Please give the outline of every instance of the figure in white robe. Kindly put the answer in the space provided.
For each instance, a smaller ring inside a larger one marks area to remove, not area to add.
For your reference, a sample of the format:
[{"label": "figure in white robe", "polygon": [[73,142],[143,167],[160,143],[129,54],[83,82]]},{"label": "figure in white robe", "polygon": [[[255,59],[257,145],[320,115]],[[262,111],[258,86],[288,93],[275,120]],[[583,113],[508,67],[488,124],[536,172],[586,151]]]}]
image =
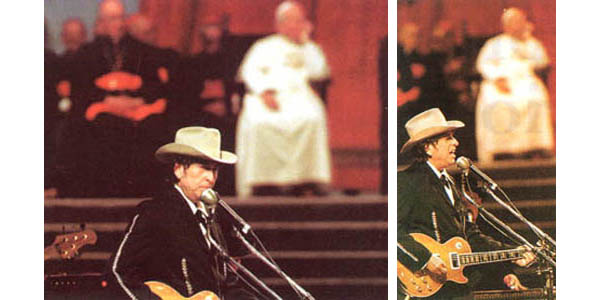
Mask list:
[{"label": "figure in white robe", "polygon": [[[480,52],[477,62],[477,70],[482,74],[483,78],[476,107],[476,134],[478,159],[482,162],[489,162],[493,160],[495,154],[522,154],[532,151],[542,151],[551,152],[554,146],[553,129],[547,91],[543,82],[536,76],[535,71],[548,65],[548,59],[545,50],[541,43],[530,35],[530,27],[523,32],[522,38],[516,38],[514,34],[508,34],[505,23],[505,32],[487,41]],[[513,21],[510,17],[503,20],[507,22]],[[528,22],[521,26],[532,26]]]},{"label": "figure in white robe", "polygon": [[[299,44],[292,41],[284,35],[274,34],[258,41],[251,47],[241,65],[239,75],[246,85],[247,89],[239,119],[236,140],[236,151],[239,157],[239,162],[236,166],[236,185],[238,195],[243,197],[251,194],[253,185],[275,185],[282,186],[309,183],[327,184],[331,181],[330,161],[325,108],[322,101],[310,86],[310,80],[322,80],[328,78],[329,71],[324,54],[318,45],[311,41]],[[278,108],[271,110],[260,97],[266,91],[273,91]]]}]

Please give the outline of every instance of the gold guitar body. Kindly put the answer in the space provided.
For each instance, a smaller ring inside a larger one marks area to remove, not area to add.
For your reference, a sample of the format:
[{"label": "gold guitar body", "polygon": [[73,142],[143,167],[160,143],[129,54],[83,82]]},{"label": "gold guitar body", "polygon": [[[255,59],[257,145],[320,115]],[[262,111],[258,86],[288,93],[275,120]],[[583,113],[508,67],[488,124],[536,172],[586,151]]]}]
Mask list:
[{"label": "gold guitar body", "polygon": [[[427,248],[432,254],[437,256],[444,262],[447,267],[447,280],[463,284],[467,283],[468,279],[463,274],[464,266],[457,267],[453,267],[454,265],[451,261],[451,255],[458,253],[471,253],[471,248],[467,241],[459,237],[453,237],[442,245],[427,235],[414,232],[411,236],[418,242]],[[444,282],[440,282],[436,280],[427,272],[413,272],[404,266],[399,262],[397,262],[397,272],[399,280],[402,282],[404,291],[412,297],[428,297],[436,293],[443,286]]]},{"label": "gold guitar body", "polygon": [[183,299],[196,300],[219,300],[218,296],[214,293],[210,291],[205,290],[197,293],[190,297],[185,297],[180,294],[174,289],[168,285],[158,281],[148,281],[144,283],[149,287],[152,292],[158,296],[163,300],[179,300]]}]

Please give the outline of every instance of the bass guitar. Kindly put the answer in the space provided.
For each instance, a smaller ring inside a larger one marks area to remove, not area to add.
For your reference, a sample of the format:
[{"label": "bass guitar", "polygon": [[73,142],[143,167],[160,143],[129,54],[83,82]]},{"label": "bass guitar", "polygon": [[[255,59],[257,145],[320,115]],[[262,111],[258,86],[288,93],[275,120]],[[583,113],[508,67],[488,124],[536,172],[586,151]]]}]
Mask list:
[{"label": "bass guitar", "polygon": [[79,249],[85,245],[91,244],[95,244],[97,240],[97,236],[94,231],[89,229],[84,231],[67,234],[64,234],[56,236],[54,242],[49,246],[44,249],[44,260],[53,259],[70,259],[77,255]]},{"label": "bass guitar", "polygon": [[[441,244],[427,235],[418,233],[412,233],[411,236],[418,242],[443,261],[447,267],[446,281],[452,281],[461,284],[466,284],[468,280],[463,273],[463,269],[468,266],[521,259],[527,250],[525,249],[518,249],[471,253],[471,248],[467,241],[459,237],[454,237],[450,239],[445,243]],[[428,297],[434,295],[442,287],[445,282],[441,282],[429,273],[425,271],[421,271],[413,272],[397,261],[397,276],[401,283],[402,290],[408,295],[412,297]]]},{"label": "bass guitar", "polygon": [[164,283],[157,281],[148,281],[144,283],[149,287],[152,292],[163,300],[179,300],[183,299],[196,300],[219,300],[218,296],[214,293],[207,290],[199,292],[190,297],[185,297],[180,294],[174,289],[168,285]]}]

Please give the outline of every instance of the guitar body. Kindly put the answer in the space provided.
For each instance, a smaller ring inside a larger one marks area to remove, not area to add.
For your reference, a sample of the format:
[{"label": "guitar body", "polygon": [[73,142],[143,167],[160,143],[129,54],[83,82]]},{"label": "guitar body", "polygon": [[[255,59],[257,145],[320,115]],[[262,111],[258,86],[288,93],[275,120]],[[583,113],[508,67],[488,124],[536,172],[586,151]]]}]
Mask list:
[{"label": "guitar body", "polygon": [[175,289],[164,283],[157,281],[147,281],[145,283],[155,295],[159,296],[163,300],[179,300],[183,299],[196,300],[219,300],[218,296],[214,293],[210,291],[205,290],[197,293],[192,296],[187,298],[178,293]]},{"label": "guitar body", "polygon": [[[427,235],[414,232],[411,236],[418,242],[424,246],[432,253],[442,259],[447,267],[447,280],[463,284],[467,283],[468,279],[464,276],[463,272],[464,266],[454,268],[450,258],[451,254],[460,253],[458,254],[471,253],[471,248],[467,241],[459,237],[453,237],[442,245]],[[444,282],[437,281],[427,272],[413,272],[404,266],[399,262],[397,262],[397,271],[398,277],[402,284],[405,292],[412,297],[428,297],[435,294],[443,286]]]}]

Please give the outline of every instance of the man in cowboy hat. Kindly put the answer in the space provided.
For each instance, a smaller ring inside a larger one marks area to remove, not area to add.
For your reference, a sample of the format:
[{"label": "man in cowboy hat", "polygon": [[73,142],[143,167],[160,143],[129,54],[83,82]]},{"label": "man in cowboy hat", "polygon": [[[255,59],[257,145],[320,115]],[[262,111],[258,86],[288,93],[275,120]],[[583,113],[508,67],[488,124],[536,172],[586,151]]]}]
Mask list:
[{"label": "man in cowboy hat", "polygon": [[[412,117],[405,125],[409,138],[400,151],[402,155],[410,155],[414,162],[405,170],[398,172],[398,238],[399,245],[397,253],[400,262],[412,271],[422,270],[431,274],[443,283],[448,268],[440,258],[434,255],[426,248],[411,237],[409,233],[423,233],[442,243],[457,235],[468,241],[473,251],[484,251],[514,248],[510,245],[503,244],[481,233],[476,224],[467,219],[466,209],[446,168],[454,164],[456,159],[456,150],[459,144],[453,132],[465,125],[460,121],[447,121],[441,111],[436,107]],[[477,277],[471,273],[470,281],[465,285],[460,285],[453,282],[446,282],[440,290],[431,299],[462,299],[470,294]],[[517,289],[524,288],[514,274],[510,274],[504,279]],[[529,252],[526,258],[516,261],[519,266],[527,266],[535,258]],[[468,278],[471,269],[466,269]]]},{"label": "man in cowboy hat", "polygon": [[221,150],[221,139],[220,132],[214,128],[194,127],[186,127],[177,131],[174,143],[165,144],[155,152],[156,159],[171,166],[170,176],[172,183],[152,199],[139,204],[135,214],[110,262],[110,274],[119,291],[133,299],[145,299],[151,296],[150,290],[143,284],[148,281],[158,281],[169,285],[186,298],[208,289],[223,299],[255,299],[252,295],[238,286],[234,277],[230,274],[216,252],[215,246],[210,243],[210,239],[217,241],[232,257],[244,254],[241,243],[232,237],[233,225],[224,216],[220,206],[210,207],[201,200],[202,193],[216,184],[219,166],[236,164],[237,158],[235,154]]}]

